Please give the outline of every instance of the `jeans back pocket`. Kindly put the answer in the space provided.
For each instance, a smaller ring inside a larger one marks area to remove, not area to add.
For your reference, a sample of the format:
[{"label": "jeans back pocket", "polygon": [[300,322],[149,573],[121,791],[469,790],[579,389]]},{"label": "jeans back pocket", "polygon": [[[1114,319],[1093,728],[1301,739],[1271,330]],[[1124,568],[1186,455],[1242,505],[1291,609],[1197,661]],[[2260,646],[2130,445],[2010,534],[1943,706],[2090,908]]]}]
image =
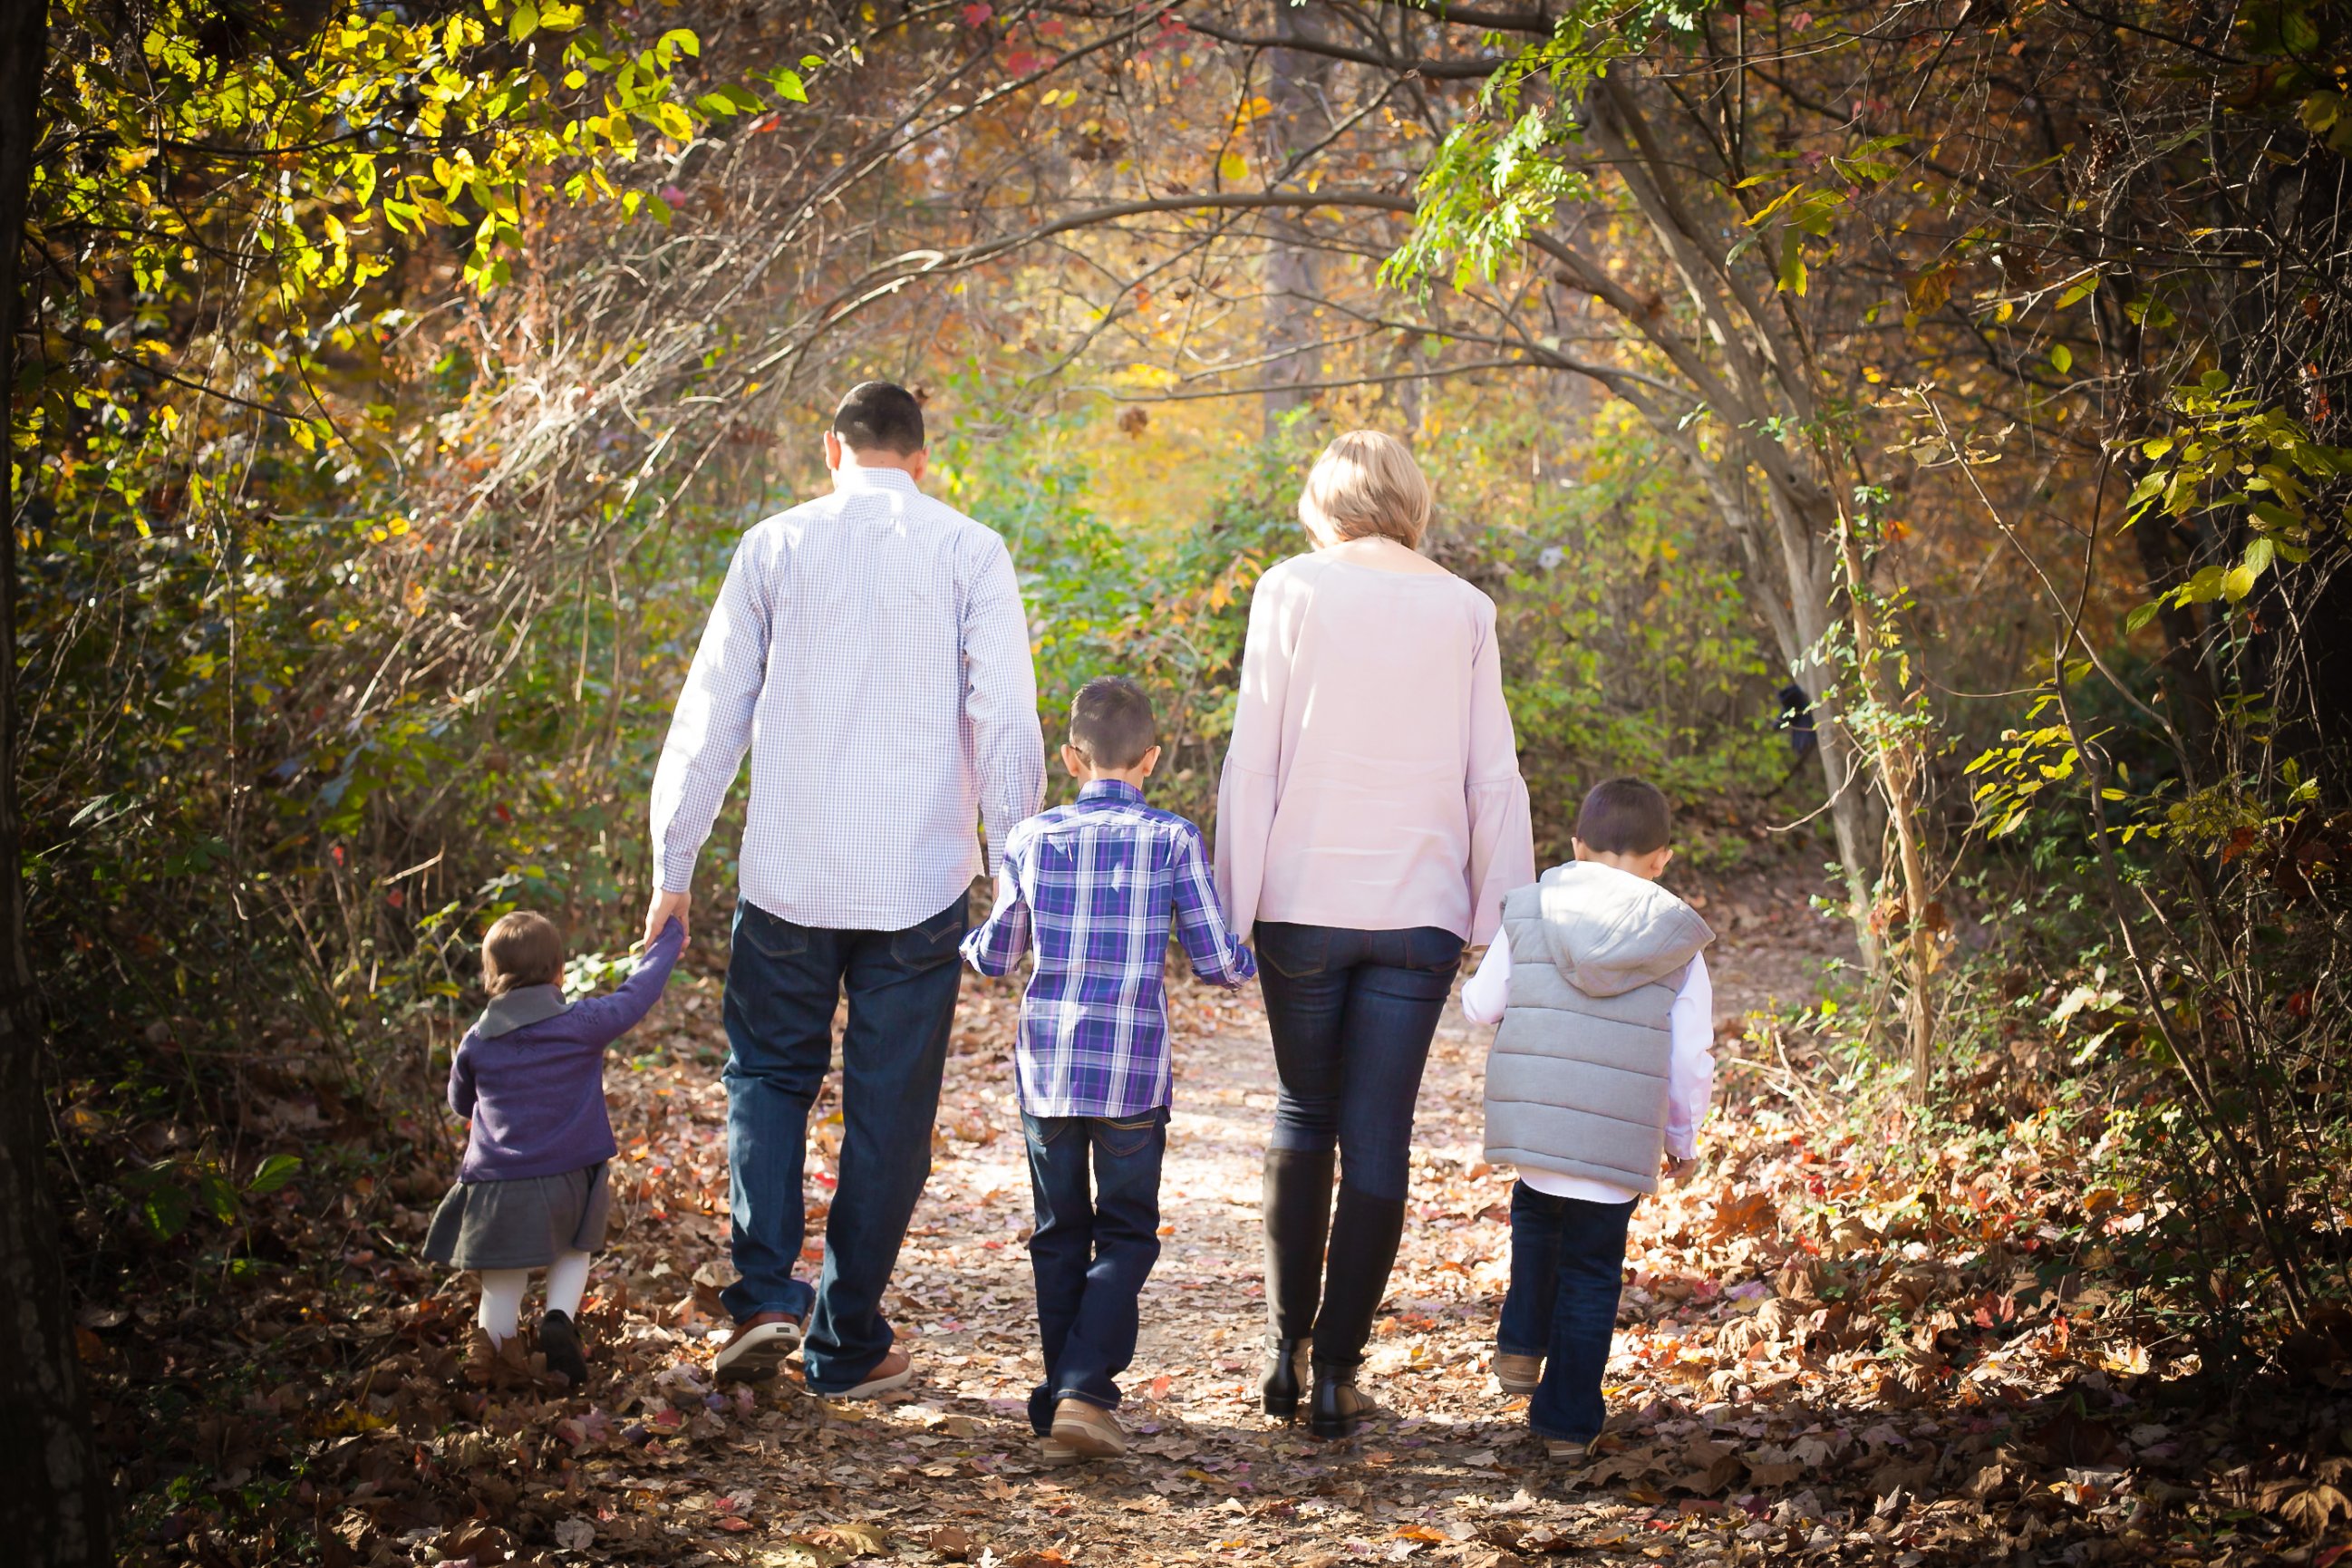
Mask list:
[{"label": "jeans back pocket", "polygon": [[1138,1118],[1097,1119],[1094,1136],[1105,1152],[1117,1159],[1129,1159],[1140,1153],[1152,1143],[1168,1118],[1167,1108],[1160,1108]]},{"label": "jeans back pocket", "polygon": [[743,942],[762,955],[774,960],[798,956],[807,951],[810,937],[805,928],[765,911],[747,900],[738,900],[730,940]]},{"label": "jeans back pocket", "polygon": [[1323,973],[1328,963],[1330,938],[1328,928],[1284,922],[1258,921],[1253,932],[1254,944],[1260,960],[1288,978],[1303,978]]},{"label": "jeans back pocket", "polygon": [[930,919],[893,934],[890,944],[892,959],[905,969],[919,970],[956,959],[968,922],[966,900],[960,898],[953,905]]}]

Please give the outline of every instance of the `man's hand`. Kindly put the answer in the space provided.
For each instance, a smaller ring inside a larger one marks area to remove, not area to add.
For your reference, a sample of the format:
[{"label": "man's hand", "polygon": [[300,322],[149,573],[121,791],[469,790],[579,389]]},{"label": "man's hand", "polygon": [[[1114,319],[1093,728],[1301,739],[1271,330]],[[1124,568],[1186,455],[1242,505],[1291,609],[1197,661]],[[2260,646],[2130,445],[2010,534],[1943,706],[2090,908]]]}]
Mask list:
[{"label": "man's hand", "polygon": [[671,892],[656,889],[648,906],[645,932],[642,941],[644,947],[650,948],[657,939],[670,919],[676,918],[685,926],[688,922],[690,896],[688,892]]},{"label": "man's hand", "polygon": [[1678,1184],[1685,1180],[1696,1169],[1699,1161],[1695,1157],[1677,1157],[1669,1153],[1664,1156],[1662,1165],[1662,1179],[1666,1185]]}]

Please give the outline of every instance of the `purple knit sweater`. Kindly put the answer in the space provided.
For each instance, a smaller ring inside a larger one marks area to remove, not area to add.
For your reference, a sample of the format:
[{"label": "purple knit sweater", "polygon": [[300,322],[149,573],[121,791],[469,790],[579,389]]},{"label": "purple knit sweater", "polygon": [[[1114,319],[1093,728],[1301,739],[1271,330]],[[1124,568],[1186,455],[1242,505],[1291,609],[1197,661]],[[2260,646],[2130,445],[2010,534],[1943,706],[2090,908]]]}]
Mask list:
[{"label": "purple knit sweater", "polygon": [[447,1099],[454,1110],[472,1122],[459,1180],[467,1183],[526,1179],[568,1173],[611,1159],[617,1152],[602,1089],[605,1049],[640,1021],[660,994],[686,940],[683,924],[673,918],[627,980],[614,993],[563,1005],[559,986],[522,987],[499,998],[462,1040],[453,1060]]}]

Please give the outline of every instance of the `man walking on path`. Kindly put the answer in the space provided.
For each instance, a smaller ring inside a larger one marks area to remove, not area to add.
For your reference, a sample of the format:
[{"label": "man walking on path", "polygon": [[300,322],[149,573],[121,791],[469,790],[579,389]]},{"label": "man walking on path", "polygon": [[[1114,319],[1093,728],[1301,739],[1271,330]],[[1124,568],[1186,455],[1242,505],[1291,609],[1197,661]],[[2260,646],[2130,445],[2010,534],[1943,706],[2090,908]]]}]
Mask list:
[{"label": "man walking on path", "polygon": [[[926,466],[922,410],[904,388],[869,381],[848,393],[824,439],[834,493],[761,521],[739,546],[677,704],[651,792],[654,894],[646,930],[686,916],[693,864],[749,749],[752,777],[725,997],[733,1259],[740,1277],[721,1297],[737,1327],[715,1361],[721,1380],[767,1379],[797,1346],[812,1393],[861,1398],[906,1384],[912,1371],[878,1308],[930,1163],[930,1142],[960,975],[968,891],[974,876],[1000,863],[1007,833],[1042,804],[1044,756],[1025,617],[1010,555],[999,535],[919,490]],[[823,1265],[815,1288],[793,1274],[805,1238],[803,1181],[807,1115],[830,1065],[833,1016],[846,986],[841,1100],[844,1131]],[[986,867],[975,828],[986,825]]]}]

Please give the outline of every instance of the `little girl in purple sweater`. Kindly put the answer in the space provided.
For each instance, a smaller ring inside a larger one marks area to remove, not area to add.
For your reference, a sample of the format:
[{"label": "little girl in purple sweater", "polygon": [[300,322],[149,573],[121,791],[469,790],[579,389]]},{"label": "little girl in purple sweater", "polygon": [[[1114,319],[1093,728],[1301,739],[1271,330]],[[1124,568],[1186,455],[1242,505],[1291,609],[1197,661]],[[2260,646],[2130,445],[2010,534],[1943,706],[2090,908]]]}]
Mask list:
[{"label": "little girl in purple sweater", "polygon": [[471,1124],[460,1175],[435,1215],[424,1251],[428,1259],[477,1272],[482,1291],[478,1321],[494,1348],[514,1336],[530,1270],[548,1269],[541,1342],[549,1370],[562,1373],[575,1393],[587,1383],[587,1368],[574,1321],[587,1279],[590,1255],[603,1247],[610,1204],[605,1164],[617,1153],[602,1089],[605,1049],[641,1020],[660,994],[685,942],[684,925],[673,919],[614,994],[567,1003],[562,995],[563,943],[553,923],[541,914],[516,910],[494,922],[484,940],[482,975],[491,1001],[455,1053],[448,1089],[449,1105]]}]

